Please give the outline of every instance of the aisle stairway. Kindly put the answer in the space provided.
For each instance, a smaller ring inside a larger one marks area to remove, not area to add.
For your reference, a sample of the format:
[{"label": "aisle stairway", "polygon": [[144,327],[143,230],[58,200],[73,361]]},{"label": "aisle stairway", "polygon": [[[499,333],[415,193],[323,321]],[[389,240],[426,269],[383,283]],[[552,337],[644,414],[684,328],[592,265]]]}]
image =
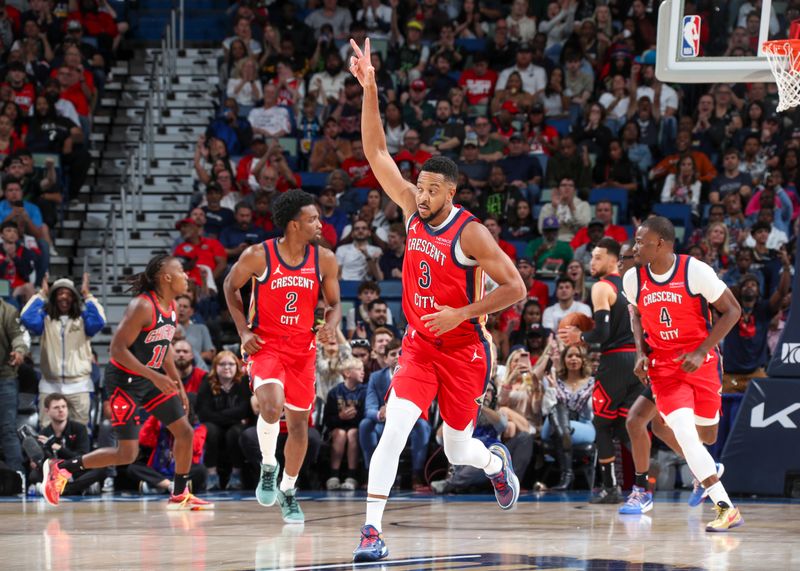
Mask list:
[{"label": "aisle stairway", "polygon": [[[54,268],[79,277],[86,259],[94,288],[100,296],[103,265],[102,261],[104,245],[110,246],[110,238],[104,231],[113,207],[117,226],[117,257],[119,265],[115,270],[112,266],[111,247],[107,249],[106,277],[110,285],[106,292],[106,312],[110,326],[118,323],[130,298],[124,291],[126,277],[142,270],[153,255],[171,249],[176,236],[175,222],[187,214],[193,187],[193,155],[196,141],[204,131],[213,112],[217,85],[216,50],[189,49],[177,62],[177,78],[172,85],[173,98],[165,100],[166,111],[163,117],[163,129],[156,129],[151,177],[146,179],[140,196],[139,215],[134,218],[129,197],[125,216],[128,232],[128,255],[123,250],[123,220],[120,191],[128,163],[143,137],[143,115],[152,91],[150,72],[157,49],[138,50],[128,68],[115,70],[114,80],[107,85],[102,110],[97,117],[93,143],[99,150],[90,183],[82,189],[82,204],[70,208],[68,228],[78,239],[76,257],[65,267]],[[105,362],[111,329],[107,327],[93,342],[101,363]],[[111,285],[115,276],[119,285]]]}]

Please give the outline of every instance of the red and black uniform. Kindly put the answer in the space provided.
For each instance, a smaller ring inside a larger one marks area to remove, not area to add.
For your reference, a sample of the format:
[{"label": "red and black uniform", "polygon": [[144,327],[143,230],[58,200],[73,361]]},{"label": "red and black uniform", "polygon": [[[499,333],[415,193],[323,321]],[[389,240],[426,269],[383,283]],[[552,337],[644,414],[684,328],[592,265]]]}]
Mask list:
[{"label": "red and black uniform", "polygon": [[709,352],[702,366],[692,373],[683,372],[682,362],[674,360],[680,355],[693,351],[705,341],[711,330],[712,324],[709,303],[703,296],[690,290],[688,279],[688,265],[691,257],[682,255],[677,258],[673,275],[664,282],[656,282],[647,267],[640,267],[637,273],[638,285],[637,308],[640,314],[646,341],[650,348],[648,374],[658,410],[664,417],[681,408],[692,408],[698,418],[711,422],[717,420],[721,404],[722,363],[718,347]]},{"label": "red and black uniform", "polygon": [[[149,380],[127,369],[112,358],[106,368],[105,381],[111,409],[112,425],[119,440],[137,439],[141,423],[150,415],[154,416],[166,426],[185,415],[178,392],[165,394]],[[154,292],[147,292],[139,296],[150,302],[152,309],[152,321],[148,328],[142,329],[136,339],[128,348],[138,361],[152,369],[164,374],[163,363],[169,350],[177,325],[174,302],[167,312],[163,311]],[[148,414],[140,414],[140,407]]]},{"label": "red and black uniform", "polygon": [[[630,316],[628,310],[628,302],[623,292],[622,279],[619,274],[610,274],[599,280],[611,286],[617,295],[608,313],[608,336],[600,345],[601,355],[595,381],[593,396],[593,406],[596,426],[608,421],[615,421],[619,418],[624,423],[630,408],[637,397],[642,393],[644,386],[634,374],[636,351],[630,323]],[[622,435],[626,434],[623,423],[621,430]]]},{"label": "red and black uniform", "polygon": [[253,393],[261,385],[276,381],[283,386],[286,406],[294,410],[310,410],[315,400],[316,346],[314,327],[314,315],[319,297],[320,284],[322,279],[319,267],[319,248],[314,245],[307,245],[304,259],[296,266],[291,266],[282,259],[278,247],[278,239],[263,241],[266,257],[266,269],[261,276],[253,278],[253,289],[249,311],[249,325],[251,330],[263,340],[262,348],[256,354],[247,356],[248,367]]},{"label": "red and black uniform", "polygon": [[432,401],[437,395],[442,418],[453,429],[462,430],[475,421],[486,385],[490,379],[492,363],[491,337],[484,327],[485,316],[462,322],[454,329],[438,337],[430,333],[421,317],[438,311],[433,304],[457,308],[466,306],[482,298],[484,294],[484,275],[477,263],[468,263],[462,252],[460,262],[457,254],[461,235],[466,225],[477,220],[473,215],[461,208],[454,207],[446,222],[437,230],[422,221],[417,213],[410,217],[402,273],[403,290],[402,307],[408,322],[408,328],[403,340],[399,366],[391,385],[397,397],[413,401],[426,414]]}]

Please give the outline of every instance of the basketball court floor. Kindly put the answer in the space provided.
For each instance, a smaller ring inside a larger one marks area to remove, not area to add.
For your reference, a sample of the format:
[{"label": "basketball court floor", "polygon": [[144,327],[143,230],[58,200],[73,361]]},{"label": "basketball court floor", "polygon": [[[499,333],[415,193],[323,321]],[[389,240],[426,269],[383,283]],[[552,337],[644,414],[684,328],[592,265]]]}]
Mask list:
[{"label": "basketball court floor", "polygon": [[377,564],[351,564],[351,553],[356,544],[364,510],[363,492],[305,493],[300,496],[307,520],[304,526],[283,525],[278,507],[261,508],[250,494],[203,496],[217,501],[215,512],[166,512],[164,497],[111,495],[65,502],[58,508],[51,508],[41,499],[3,501],[0,505],[0,568],[7,570],[111,570],[124,569],[321,570],[366,569],[405,570],[435,569],[548,570],[800,570],[800,500],[742,501],[745,525],[726,534],[706,534],[704,524],[713,516],[710,502],[699,508],[688,508],[685,494],[658,493],[655,509],[645,516],[619,516],[615,506],[590,506],[585,493],[524,495],[513,512],[501,512],[491,495],[439,497],[419,494],[399,495],[390,500],[384,519],[384,534],[390,550],[390,558]]}]

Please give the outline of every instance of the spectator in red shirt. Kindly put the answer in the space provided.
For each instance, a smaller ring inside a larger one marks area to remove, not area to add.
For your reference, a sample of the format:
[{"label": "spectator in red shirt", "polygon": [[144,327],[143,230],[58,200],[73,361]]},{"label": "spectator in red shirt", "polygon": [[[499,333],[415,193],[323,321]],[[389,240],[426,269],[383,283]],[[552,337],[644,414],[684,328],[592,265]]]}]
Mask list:
[{"label": "spectator in red shirt", "polygon": [[[600,200],[595,207],[595,218],[603,223],[604,227],[604,236],[612,238],[618,242],[623,243],[628,240],[627,232],[624,227],[612,223],[613,219],[613,205],[611,201],[605,200]],[[579,247],[589,242],[588,227],[584,226],[578,230],[576,234],[570,242],[570,245],[574,251]]]},{"label": "spectator in red shirt", "polygon": [[257,134],[252,137],[250,148],[250,152],[241,158],[237,164],[235,180],[238,187],[246,194],[256,190],[250,183],[250,178],[256,176],[259,161],[263,158],[266,153],[268,148],[265,136],[262,134]]},{"label": "spectator in red shirt", "polygon": [[183,242],[175,248],[174,255],[180,257],[195,259],[197,266],[205,266],[210,269],[215,280],[221,279],[226,267],[227,256],[224,248],[218,240],[201,236],[201,229],[192,218],[186,218],[176,223],[176,228],[180,231]]},{"label": "spectator in red shirt", "polygon": [[21,243],[19,232],[16,222],[8,220],[0,224],[0,237],[2,241],[0,249],[0,279],[9,280],[12,292],[12,296],[20,301],[23,306],[35,293],[35,288],[30,281],[30,277],[35,268],[36,254]]},{"label": "spectator in red shirt", "polygon": [[27,115],[34,101],[36,94],[35,86],[28,79],[23,63],[16,61],[9,64],[6,79],[7,84],[11,89],[13,94],[12,99],[19,107],[23,114]]},{"label": "spectator in red shirt", "polygon": [[483,221],[484,225],[498,244],[501,250],[513,260],[517,259],[516,249],[513,245],[506,241],[501,239],[500,236],[502,229],[501,225],[497,217],[493,215],[487,215]]},{"label": "spectator in red shirt", "polygon": [[479,105],[488,104],[493,96],[498,77],[497,72],[489,68],[487,54],[480,52],[473,56],[473,66],[465,70],[461,75],[458,82],[465,90],[467,100],[470,105]]},{"label": "spectator in red shirt", "polygon": [[4,160],[9,156],[24,148],[24,144],[19,139],[14,131],[14,127],[10,118],[5,115],[0,115],[0,161]]},{"label": "spectator in red shirt", "polygon": [[191,401],[195,399],[200,385],[205,379],[207,375],[205,371],[195,366],[194,350],[189,342],[184,339],[173,341],[174,361],[177,368],[186,391]]},{"label": "spectator in red shirt", "polygon": [[536,279],[536,268],[529,258],[522,257],[517,260],[517,266],[519,273],[523,280],[528,291],[527,298],[534,300],[538,303],[543,313],[548,304],[549,298],[549,288],[545,283]]},{"label": "spectator in red shirt", "polygon": [[359,138],[351,142],[351,148],[352,156],[346,159],[342,164],[342,168],[351,178],[353,187],[374,188],[381,188],[365,156],[362,142]]},{"label": "spectator in red shirt", "polygon": [[403,146],[394,158],[401,171],[405,168],[410,168],[411,176],[411,181],[415,182],[423,164],[432,156],[430,153],[420,148],[420,136],[418,131],[411,129],[405,133],[403,140]]},{"label": "spectator in red shirt", "polygon": [[268,237],[274,236],[280,234],[273,222],[271,208],[271,202],[275,195],[264,191],[259,191],[254,196],[253,205],[254,203],[253,218],[252,222],[255,226],[261,229],[266,233]]}]

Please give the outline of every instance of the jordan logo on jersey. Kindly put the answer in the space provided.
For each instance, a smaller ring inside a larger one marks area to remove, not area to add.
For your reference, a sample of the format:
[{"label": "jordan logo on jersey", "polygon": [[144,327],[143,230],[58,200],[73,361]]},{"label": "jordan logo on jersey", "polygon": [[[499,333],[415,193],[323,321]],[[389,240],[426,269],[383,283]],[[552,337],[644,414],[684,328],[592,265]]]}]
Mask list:
[{"label": "jordan logo on jersey", "polygon": [[641,286],[640,290],[641,292],[648,291],[648,283],[646,282]]},{"label": "jordan logo on jersey", "polygon": [[159,313],[158,315],[157,324],[163,324],[163,316]]},{"label": "jordan logo on jersey", "polygon": [[275,270],[272,274],[273,276],[278,275],[283,275],[280,265],[278,265]]},{"label": "jordan logo on jersey", "polygon": [[313,340],[310,343],[309,350],[316,349],[315,344]]},{"label": "jordan logo on jersey", "polygon": [[418,226],[418,222],[413,222],[415,223],[411,224],[409,228],[410,232],[416,232],[417,226]]},{"label": "jordan logo on jersey", "polygon": [[476,360],[481,359],[481,357],[482,356],[478,355],[477,350],[475,350],[471,360],[471,362],[474,362]]}]

